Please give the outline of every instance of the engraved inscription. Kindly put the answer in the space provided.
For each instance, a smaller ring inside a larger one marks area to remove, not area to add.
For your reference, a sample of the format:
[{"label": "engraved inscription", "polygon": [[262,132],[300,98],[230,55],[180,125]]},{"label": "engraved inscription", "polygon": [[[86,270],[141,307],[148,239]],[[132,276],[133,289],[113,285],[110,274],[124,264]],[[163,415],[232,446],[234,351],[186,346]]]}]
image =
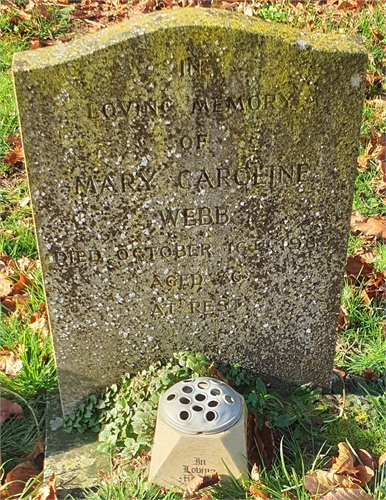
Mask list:
[{"label": "engraved inscription", "polygon": [[237,111],[246,112],[278,108],[288,105],[284,96],[278,93],[266,93],[268,94],[258,95],[233,97],[217,98],[213,98],[199,97],[194,99],[192,105],[192,113],[204,113],[209,114],[224,113],[231,113]]},{"label": "engraved inscription", "polygon": [[160,299],[159,301],[155,302],[151,311],[151,316],[159,317],[172,315],[177,313],[181,313],[195,315],[217,315],[221,313],[235,311],[240,308],[243,302],[241,298],[236,298],[232,297],[231,299],[225,298],[220,298],[216,300],[212,299],[207,300],[203,299],[185,300],[186,299],[164,300]]},{"label": "engraved inscription", "polygon": [[183,189],[200,188],[216,188],[236,186],[241,187],[252,188],[256,186],[267,186],[271,188],[274,183],[298,183],[304,180],[307,173],[307,165],[303,164],[280,166],[262,166],[256,163],[255,159],[251,158],[242,166],[235,169],[220,167],[213,169],[190,170],[186,169],[179,172],[177,179],[178,186]]},{"label": "engraved inscription", "polygon": [[135,248],[131,251],[132,257],[131,257],[129,252],[124,248],[118,249],[118,255],[121,260],[132,258],[140,260],[153,261],[158,258],[171,258],[174,260],[178,260],[182,258],[202,257],[209,258],[213,255],[212,245],[208,243],[184,244],[178,244],[173,244],[156,246],[146,245],[140,246]]},{"label": "engraved inscription", "polygon": [[186,483],[191,479],[193,475],[198,474],[204,474],[211,473],[215,472],[215,469],[210,467],[210,464],[207,464],[207,460],[200,457],[194,457],[192,464],[182,464],[183,473],[179,478],[180,483]]},{"label": "engraved inscription", "polygon": [[114,119],[118,117],[149,116],[155,117],[168,112],[173,105],[172,101],[168,99],[157,101],[153,100],[139,101],[133,101],[122,99],[116,99],[109,102],[100,104],[93,102],[87,104],[88,110],[88,118],[96,118],[101,117],[107,119]]},{"label": "engraved inscription", "polygon": [[194,59],[190,57],[180,61],[179,68],[179,76],[192,76],[197,73],[198,77],[202,75],[203,60],[201,59]]},{"label": "engraved inscription", "polygon": [[159,288],[168,290],[193,290],[198,291],[204,283],[204,277],[200,274],[191,273],[185,274],[179,273],[172,275],[162,276],[154,273],[150,287],[150,288],[155,289],[159,289]]},{"label": "engraved inscription", "polygon": [[102,257],[101,253],[97,249],[87,250],[69,249],[65,251],[57,251],[50,254],[50,263],[64,267],[70,266],[78,264],[93,263],[97,263],[101,261]]},{"label": "engraved inscription", "polygon": [[205,147],[209,144],[209,136],[205,134],[197,134],[197,136],[193,138],[189,136],[185,136],[181,138],[180,143],[181,145],[184,150],[189,150],[194,148],[197,149],[202,149]]},{"label": "engraved inscription", "polygon": [[141,172],[134,172],[132,173],[126,172],[115,176],[107,175],[100,177],[90,175],[86,177],[77,176],[75,179],[75,190],[76,194],[96,195],[102,195],[109,192],[119,193],[123,193],[128,191],[151,190],[153,181],[156,173],[150,171],[145,173]]},{"label": "engraved inscription", "polygon": [[[287,99],[280,93],[273,92],[260,95],[244,96],[231,96],[222,98],[216,97],[212,98],[204,97],[197,97],[192,100],[191,107],[191,114],[204,113],[208,114],[225,113],[230,114],[236,112],[251,112],[270,109],[279,109],[287,106]],[[110,120],[125,117],[133,118],[138,117],[157,117],[168,113],[175,103],[166,97],[164,100],[152,100],[136,101],[121,99],[112,100],[101,104],[94,102],[87,103],[88,117],[92,119],[100,118]]]},{"label": "engraved inscription", "polygon": [[176,209],[167,209],[158,212],[160,216],[163,226],[171,225],[177,227],[182,225],[186,227],[201,226],[208,226],[213,224],[220,225],[226,225],[230,220],[230,216],[228,213],[228,209],[223,207],[213,207],[215,208],[205,207],[195,208]]},{"label": "engraved inscription", "polygon": [[[114,261],[147,262],[153,262],[158,259],[165,259],[177,261],[182,260],[192,260],[196,258],[209,260],[218,254],[220,248],[215,248],[209,243],[174,243],[155,245],[149,243],[140,245],[135,242],[124,246],[115,247],[113,257]],[[96,249],[62,248],[62,250],[48,253],[50,264],[65,268],[75,265],[98,264],[106,261],[107,255]],[[232,241],[220,249],[229,255],[248,258],[252,257],[257,258],[264,254],[264,249],[277,247],[277,238],[267,239],[263,241]],[[301,234],[295,236],[289,232],[285,238],[281,239],[283,248],[295,252],[301,251],[307,254],[317,249],[321,250],[327,248],[331,245],[331,237],[327,236],[322,242],[309,235]],[[235,283],[243,281],[248,275],[237,270],[233,270],[227,279],[226,272],[217,274],[221,282],[231,282]],[[192,274],[187,276],[191,276],[193,287],[203,284],[199,280],[199,275],[203,279],[202,275]],[[187,277],[182,279],[185,284]]]},{"label": "engraved inscription", "polygon": [[[210,189],[235,187],[250,189],[257,187],[267,187],[271,189],[274,183],[295,184],[304,181],[309,169],[307,164],[276,166],[260,166],[253,156],[238,168],[219,167],[194,170],[184,169],[177,174],[176,183],[182,190],[197,189]],[[115,175],[102,175],[76,176],[74,180],[74,190],[77,195],[103,195],[111,193],[126,193],[132,191],[151,191],[154,187],[154,183],[157,172],[153,171],[140,172],[135,171],[131,172],[125,172]],[[199,210],[198,217],[195,223],[191,223],[193,215],[189,208],[180,210],[181,214],[185,219],[185,225],[206,225],[208,220],[213,219],[210,223],[223,224],[229,221],[226,208],[211,209],[205,207]],[[163,223],[177,221],[177,214],[161,214]],[[208,136],[199,135],[197,140],[201,142],[196,144],[197,149],[204,147],[208,144]],[[183,138],[187,150],[193,143],[188,136]]]}]

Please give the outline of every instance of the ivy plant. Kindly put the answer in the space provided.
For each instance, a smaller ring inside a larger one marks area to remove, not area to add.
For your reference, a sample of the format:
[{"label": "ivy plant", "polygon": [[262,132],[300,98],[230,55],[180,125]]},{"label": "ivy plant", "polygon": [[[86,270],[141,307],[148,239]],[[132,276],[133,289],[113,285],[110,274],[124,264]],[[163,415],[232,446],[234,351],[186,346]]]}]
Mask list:
[{"label": "ivy plant", "polygon": [[294,426],[294,433],[315,435],[317,427],[313,425],[316,419],[329,415],[334,409],[322,395],[320,390],[306,386],[295,390],[288,400],[278,393],[268,389],[260,379],[253,378],[237,364],[232,365],[223,376],[204,354],[197,353],[181,352],[174,355],[175,361],[164,364],[157,363],[136,374],[127,374],[123,377],[120,387],[114,384],[99,395],[92,395],[84,404],[80,405],[77,411],[66,420],[66,431],[84,432],[88,430],[99,432],[99,450],[129,459],[150,450],[154,434],[159,396],[171,386],[184,379],[207,376],[212,377],[219,377],[226,381],[244,396],[249,412],[256,414],[258,426],[262,426],[264,422],[274,428],[286,428]]}]

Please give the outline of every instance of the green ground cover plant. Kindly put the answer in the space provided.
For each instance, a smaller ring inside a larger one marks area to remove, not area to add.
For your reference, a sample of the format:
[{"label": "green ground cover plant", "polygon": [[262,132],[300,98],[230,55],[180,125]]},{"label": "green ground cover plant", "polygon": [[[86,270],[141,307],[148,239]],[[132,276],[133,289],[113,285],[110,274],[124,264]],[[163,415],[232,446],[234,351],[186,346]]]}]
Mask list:
[{"label": "green ground cover plant", "polygon": [[[386,230],[368,229],[369,217],[385,225],[386,207],[386,173],[381,159],[385,160],[386,100],[385,76],[386,58],[386,6],[381,1],[291,2],[285,0],[255,1],[233,5],[247,14],[313,31],[346,33],[361,36],[369,53],[368,73],[353,206],[353,212],[365,224],[360,231],[354,227],[349,240],[348,254],[360,264],[354,275],[349,269],[342,295],[341,323],[335,361],[339,371],[334,374],[332,395],[324,395],[316,388],[302,387],[286,399],[268,389],[261,381],[250,379],[239,366],[230,367],[223,375],[246,399],[249,410],[257,415],[257,432],[265,422],[272,431],[275,448],[270,467],[261,465],[259,482],[254,478],[211,486],[207,498],[254,498],[252,486],[258,486],[265,498],[311,498],[304,479],[308,471],[328,468],[339,443],[347,441],[352,447],[365,449],[377,458],[386,452],[386,324],[385,302],[386,260]],[[10,492],[7,476],[16,464],[36,459],[44,435],[45,401],[56,389],[56,378],[51,341],[48,334],[40,269],[35,263],[37,253],[21,148],[17,140],[18,126],[10,68],[12,55],[18,51],[53,43],[59,38],[63,42],[98,24],[105,25],[138,12],[143,13],[163,6],[148,7],[140,2],[131,2],[117,13],[108,1],[94,9],[82,3],[77,9],[48,2],[39,3],[18,1],[9,3],[0,13],[0,156],[3,160],[0,166],[0,271],[3,282],[0,333],[0,359],[10,359],[10,352],[21,364],[17,372],[10,375],[0,367],[1,397],[20,404],[24,412],[24,418],[10,417],[1,426],[2,482],[1,493],[5,498]],[[152,440],[158,396],[169,386],[187,376],[219,376],[217,369],[201,354],[179,353],[174,361],[164,366],[149,367],[139,375],[126,376],[119,385],[109,388],[102,394],[92,396],[66,423],[68,430],[74,432],[94,431],[99,433],[100,448],[112,456],[117,468],[105,475],[98,491],[86,493],[90,500],[139,498],[168,500],[181,498],[175,490],[165,491],[148,484],[143,470]],[[386,499],[386,465],[384,461],[376,470],[374,478],[364,489],[373,499]],[[19,490],[20,499],[38,495],[39,485],[35,482],[34,493]],[[18,286],[20,293],[8,294],[6,280]],[[80,13],[91,19],[91,23],[82,23]]]}]

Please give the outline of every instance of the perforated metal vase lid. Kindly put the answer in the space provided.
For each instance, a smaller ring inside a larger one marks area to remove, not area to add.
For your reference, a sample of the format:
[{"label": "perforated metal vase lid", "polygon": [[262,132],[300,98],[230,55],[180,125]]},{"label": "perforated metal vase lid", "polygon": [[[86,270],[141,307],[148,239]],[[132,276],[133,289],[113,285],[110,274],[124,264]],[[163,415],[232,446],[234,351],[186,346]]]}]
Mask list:
[{"label": "perforated metal vase lid", "polygon": [[187,379],[172,386],[160,398],[160,413],[167,424],[183,433],[192,434],[202,433],[207,434],[215,434],[228,429],[238,422],[243,412],[243,408],[241,396],[227,384],[214,378],[204,377],[193,379]]}]

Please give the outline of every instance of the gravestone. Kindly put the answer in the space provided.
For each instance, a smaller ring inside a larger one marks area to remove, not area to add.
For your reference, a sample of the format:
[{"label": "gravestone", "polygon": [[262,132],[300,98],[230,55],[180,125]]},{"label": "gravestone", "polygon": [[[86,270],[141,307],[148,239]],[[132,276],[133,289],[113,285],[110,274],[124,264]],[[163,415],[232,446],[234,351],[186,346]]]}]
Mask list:
[{"label": "gravestone", "polygon": [[73,42],[15,55],[13,71],[27,168],[64,413],[68,414],[89,394],[118,380],[122,373],[146,368],[152,361],[170,359],[173,352],[184,350],[201,351],[220,363],[240,362],[245,369],[282,390],[307,382],[329,387],[347,239],[366,67],[366,53],[359,42],[344,36],[311,34],[221,10],[179,9],[146,15]]}]

